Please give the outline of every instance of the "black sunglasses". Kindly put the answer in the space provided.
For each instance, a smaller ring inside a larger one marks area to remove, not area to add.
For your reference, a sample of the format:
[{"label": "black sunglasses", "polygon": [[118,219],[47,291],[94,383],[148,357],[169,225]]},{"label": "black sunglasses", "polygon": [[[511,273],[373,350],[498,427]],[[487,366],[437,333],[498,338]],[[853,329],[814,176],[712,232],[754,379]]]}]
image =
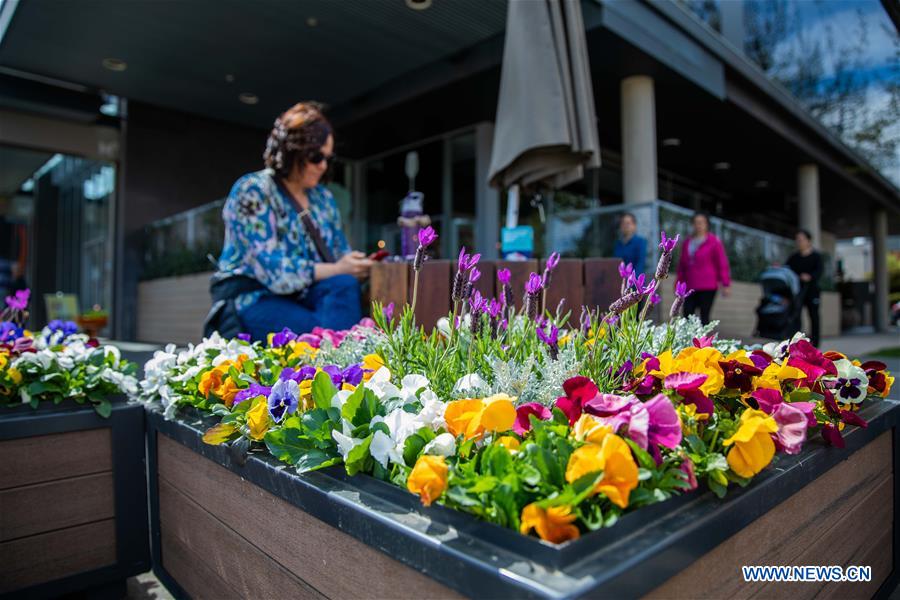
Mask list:
[{"label": "black sunglasses", "polygon": [[307,162],[313,164],[319,164],[323,161],[326,161],[329,168],[336,159],[336,155],[333,153],[326,156],[323,152],[319,151],[315,151],[310,153],[307,157]]}]

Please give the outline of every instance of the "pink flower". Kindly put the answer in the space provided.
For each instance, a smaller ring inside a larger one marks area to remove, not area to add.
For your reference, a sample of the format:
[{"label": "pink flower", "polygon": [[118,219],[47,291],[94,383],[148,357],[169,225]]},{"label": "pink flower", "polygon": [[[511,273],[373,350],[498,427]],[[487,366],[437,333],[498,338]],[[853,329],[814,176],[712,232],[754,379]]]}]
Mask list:
[{"label": "pink flower", "polygon": [[710,415],[714,412],[714,406],[711,400],[699,389],[705,382],[708,376],[704,374],[684,372],[671,374],[664,379],[664,388],[673,390],[682,398],[685,403],[695,405],[699,413]]},{"label": "pink flower", "polygon": [[830,424],[826,424],[822,429],[821,434],[827,445],[833,446],[837,448],[845,448],[846,444],[841,435],[840,431],[834,426]]},{"label": "pink flower", "polygon": [[806,438],[808,423],[807,415],[799,408],[789,403],[781,402],[771,414],[778,426],[778,431],[772,435],[778,449],[788,454],[795,454],[799,453]]},{"label": "pink flower", "polygon": [[685,458],[680,467],[681,471],[686,474],[686,480],[690,487],[687,489],[690,491],[697,489],[698,483],[695,474],[694,465],[690,458]]},{"label": "pink flower", "polygon": [[15,292],[14,296],[6,296],[5,301],[8,307],[13,310],[24,311],[27,307],[30,295],[30,289],[26,289],[22,290],[19,290]]},{"label": "pink flower", "polygon": [[814,382],[824,375],[828,375],[837,376],[837,369],[833,362],[826,357],[807,340],[799,340],[789,347],[789,354],[788,365],[798,368],[807,375],[806,383],[810,388]]},{"label": "pink flower", "polygon": [[649,442],[653,445],[657,444],[673,450],[682,442],[682,429],[679,417],[670,399],[663,394],[659,394],[644,404],[650,416],[650,427],[648,433]]},{"label": "pink flower", "polygon": [[629,406],[638,401],[634,396],[620,396],[613,394],[599,394],[592,398],[582,404],[583,411],[596,416],[604,417],[617,414]]},{"label": "pink flower", "polygon": [[597,386],[589,378],[582,376],[577,376],[567,380],[563,385],[563,389],[566,395],[557,399],[555,406],[561,410],[569,419],[570,424],[574,424],[582,414],[583,410],[582,408],[584,403],[596,397],[599,393]]},{"label": "pink flower", "polygon": [[701,348],[712,347],[714,341],[716,336],[715,334],[699,338],[694,338],[692,341],[694,347]]},{"label": "pink flower", "polygon": [[519,435],[523,435],[531,429],[530,415],[534,415],[541,420],[549,420],[552,416],[550,409],[540,403],[534,402],[519,405],[516,410],[516,419],[513,426],[513,431]]}]

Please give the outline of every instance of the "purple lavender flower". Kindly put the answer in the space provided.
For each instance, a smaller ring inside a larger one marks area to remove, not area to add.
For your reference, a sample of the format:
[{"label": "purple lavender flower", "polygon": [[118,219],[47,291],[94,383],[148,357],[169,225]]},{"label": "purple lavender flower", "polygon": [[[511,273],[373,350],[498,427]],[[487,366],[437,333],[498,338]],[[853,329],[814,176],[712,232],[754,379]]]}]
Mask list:
[{"label": "purple lavender flower", "polygon": [[678,242],[680,237],[678,234],[673,238],[667,238],[664,230],[661,234],[661,241],[658,247],[661,251],[661,253],[655,274],[655,279],[662,280],[667,278],[671,266],[672,258],[672,253]]},{"label": "purple lavender flower", "polygon": [[394,302],[390,302],[390,303],[382,308],[382,312],[386,321],[391,321],[393,317],[395,306]]},{"label": "purple lavender flower", "polygon": [[434,229],[430,226],[424,228],[419,230],[418,235],[419,246],[426,248],[432,244],[438,237]]},{"label": "purple lavender flower", "polygon": [[276,423],[280,423],[286,415],[294,413],[298,409],[300,393],[299,387],[296,381],[289,379],[284,380],[279,380],[272,388],[268,398],[268,407],[270,415]]},{"label": "purple lavender flower", "polygon": [[560,256],[558,252],[554,252],[548,257],[542,277],[542,286],[545,290],[550,286],[553,271],[557,266],[560,260]]},{"label": "purple lavender flower", "polygon": [[629,282],[634,272],[634,268],[631,263],[627,263],[621,262],[618,267],[619,274],[622,279],[620,287],[620,295],[624,295],[627,288]]},{"label": "purple lavender flower", "polygon": [[285,327],[281,332],[277,333],[272,336],[271,347],[274,348],[278,348],[284,346],[288,343],[296,340],[298,336],[289,328]]},{"label": "purple lavender flower", "polygon": [[676,234],[675,238],[667,238],[666,234],[663,230],[661,233],[661,241],[659,245],[658,244],[659,249],[665,253],[672,253],[678,243],[681,234]]},{"label": "purple lavender flower", "polygon": [[500,299],[504,306],[511,306],[513,302],[512,288],[510,283],[511,277],[511,271],[507,268],[497,270],[497,278],[501,285]]},{"label": "purple lavender flower", "polygon": [[615,301],[610,305],[609,310],[615,316],[619,315],[630,307],[638,303],[643,296],[643,293],[636,291],[632,291],[627,293]]},{"label": "purple lavender flower", "polygon": [[469,283],[472,284],[476,283],[481,277],[481,271],[477,268],[473,267],[469,273],[468,280]]},{"label": "purple lavender flower", "polygon": [[687,290],[687,286],[685,282],[677,281],[675,288],[675,298],[670,309],[670,318],[673,318],[680,313],[685,300],[695,290]]},{"label": "purple lavender flower", "polygon": [[591,311],[587,309],[583,304],[581,308],[580,323],[580,329],[583,335],[587,335],[590,331],[591,327]]},{"label": "purple lavender flower", "polygon": [[526,294],[533,295],[537,295],[541,291],[542,287],[542,278],[536,273],[532,272],[530,275],[528,280],[525,285],[525,290]]},{"label": "purple lavender flower", "polygon": [[542,342],[548,346],[548,350],[552,360],[556,360],[558,353],[558,336],[559,330],[557,326],[551,322],[549,322],[549,334],[546,330],[547,322],[543,321],[537,324],[536,329],[537,336]]},{"label": "purple lavender flower", "polygon": [[15,292],[14,296],[6,296],[5,301],[9,309],[16,311],[24,311],[27,307],[30,295],[30,289],[25,289],[23,290],[19,290]]},{"label": "purple lavender flower", "polygon": [[542,278],[536,273],[532,272],[528,280],[525,285],[525,312],[529,319],[536,320],[538,309],[538,296],[542,288]]}]

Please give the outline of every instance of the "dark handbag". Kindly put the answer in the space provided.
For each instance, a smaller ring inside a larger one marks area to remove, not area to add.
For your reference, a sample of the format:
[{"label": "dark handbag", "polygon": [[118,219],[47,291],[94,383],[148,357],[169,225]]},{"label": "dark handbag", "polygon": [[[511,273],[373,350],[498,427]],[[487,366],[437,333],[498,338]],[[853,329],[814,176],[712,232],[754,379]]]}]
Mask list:
[{"label": "dark handbag", "polygon": [[234,275],[224,278],[213,277],[210,288],[212,299],[212,306],[204,322],[203,333],[204,337],[210,337],[216,330],[224,339],[232,339],[245,330],[244,329],[234,302],[238,295],[266,289],[262,284],[250,277],[238,275]]}]

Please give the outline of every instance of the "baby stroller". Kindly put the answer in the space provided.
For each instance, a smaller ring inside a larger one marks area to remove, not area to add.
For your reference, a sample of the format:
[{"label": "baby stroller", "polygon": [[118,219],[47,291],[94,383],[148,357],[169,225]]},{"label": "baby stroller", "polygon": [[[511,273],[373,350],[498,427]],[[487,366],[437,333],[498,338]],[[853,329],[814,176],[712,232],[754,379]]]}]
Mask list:
[{"label": "baby stroller", "polygon": [[756,310],[757,318],[756,336],[780,340],[789,338],[796,330],[798,326],[797,322],[802,304],[802,299],[807,286],[801,286],[798,275],[787,267],[769,267],[760,275],[760,281],[763,291],[763,295]]}]

